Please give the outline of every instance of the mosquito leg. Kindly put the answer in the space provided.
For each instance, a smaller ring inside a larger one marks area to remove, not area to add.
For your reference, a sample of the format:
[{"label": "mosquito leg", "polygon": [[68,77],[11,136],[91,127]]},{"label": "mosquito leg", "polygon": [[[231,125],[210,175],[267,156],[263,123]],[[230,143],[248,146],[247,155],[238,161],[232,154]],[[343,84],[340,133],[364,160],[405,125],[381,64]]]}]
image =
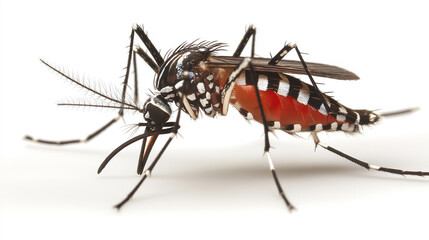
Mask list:
[{"label": "mosquito leg", "polygon": [[294,208],[287,198],[282,188],[277,176],[271,157],[269,153],[270,145],[268,133],[269,133],[268,124],[263,110],[261,98],[259,94],[259,91],[256,78],[251,62],[251,58],[245,58],[238,66],[230,75],[223,89],[221,94],[222,98],[222,114],[226,116],[231,95],[237,79],[240,74],[245,68],[249,67],[250,71],[250,75],[251,79],[249,79],[255,89],[255,94],[256,94],[262,118],[264,129],[265,143],[264,148],[264,152],[267,156],[270,168],[276,185],[278,189],[279,193],[285,202],[290,211],[294,209]]},{"label": "mosquito leg", "polygon": [[[268,125],[263,108],[261,99],[254,70],[251,63],[251,58],[245,58],[238,66],[230,75],[223,89],[221,94],[222,98],[222,114],[226,116],[231,95],[234,87],[236,83],[236,80],[241,73],[245,68],[249,67],[251,79],[249,79],[252,83],[255,89],[255,94],[256,94],[263,122],[264,130],[265,141],[264,152],[267,156],[271,172],[279,193],[285,202],[289,210],[293,210],[295,208],[293,206],[287,198],[282,188],[277,176],[273,162],[269,153],[270,145],[268,133],[269,133]],[[243,45],[243,48],[248,39],[246,36],[249,31],[249,29],[242,41],[244,44],[240,43],[240,46]],[[252,49],[252,58],[254,55],[254,43]],[[249,33],[250,36],[253,33]]]},{"label": "mosquito leg", "polygon": [[80,139],[66,140],[56,141],[40,139],[36,138],[27,135],[23,138],[26,140],[29,140],[35,142],[47,144],[63,145],[68,144],[77,143],[86,142],[98,135],[109,127],[114,123],[118,121],[118,120],[123,116],[119,115],[118,116],[114,118],[106,124],[104,125],[99,129],[93,133],[89,135],[85,138]]},{"label": "mosquito leg", "polygon": [[125,101],[126,95],[126,91],[128,86],[128,82],[131,66],[131,64],[133,56],[134,35],[134,30],[132,30],[131,33],[130,37],[129,50],[127,63],[126,67],[126,71],[123,84],[122,96],[121,97],[122,102],[120,112],[119,110],[119,115],[123,116],[123,109]]},{"label": "mosquito leg", "polygon": [[322,100],[322,103],[326,109],[328,113],[330,112],[330,108],[325,98],[322,93],[319,89],[306,63],[303,58],[301,53],[298,47],[295,43],[289,43],[283,47],[269,62],[268,64],[271,65],[275,65],[289,52],[293,49],[295,49],[297,54],[304,69],[312,84],[316,91],[316,92]]},{"label": "mosquito leg", "polygon": [[125,203],[129,201],[139,188],[147,177],[151,177],[150,176],[154,168],[164,152],[172,140],[177,134],[179,127],[180,115],[182,110],[183,100],[181,100],[179,108],[174,127],[172,127],[171,134],[169,138],[155,159],[146,171],[144,171],[144,175],[138,183],[127,196],[126,198],[121,201],[121,202],[114,206],[116,208],[119,210]]},{"label": "mosquito leg", "polygon": [[255,74],[251,63],[249,63],[251,81],[255,89],[255,93],[257,97],[258,103],[260,110],[262,118],[264,129],[265,143],[264,152],[267,156],[267,157],[272,175],[276,185],[279,193],[283,199],[287,206],[290,211],[294,210],[295,208],[290,202],[287,198],[284,192],[276,173],[275,168],[270,155],[269,150],[270,148],[268,123],[267,122],[263,108],[261,99]]},{"label": "mosquito leg", "polygon": [[271,59],[268,63],[270,65],[276,65],[279,61],[283,59],[283,57],[293,49],[297,46],[296,45],[295,43],[288,43],[272,58]]},{"label": "mosquito leg", "polygon": [[133,60],[134,78],[134,101],[135,105],[138,105],[139,100],[138,87],[138,74],[137,69],[136,54],[137,53],[133,52]]},{"label": "mosquito leg", "polygon": [[279,193],[286,204],[289,210],[289,211],[293,211],[295,208],[290,202],[286,196],[283,190],[276,173],[275,168],[273,163],[269,152],[266,152],[270,168],[270,170],[274,179],[275,183]]},{"label": "mosquito leg", "polygon": [[244,58],[242,62],[237,66],[229,76],[221,92],[222,111],[221,113],[222,115],[226,115],[228,111],[228,108],[231,96],[236,83],[237,78],[238,78],[244,69],[248,67],[250,62],[250,58]]},{"label": "mosquito leg", "polygon": [[138,46],[136,46],[134,51],[152,68],[155,73],[158,73],[160,68],[151,58],[145,51]]},{"label": "mosquito leg", "polygon": [[[80,139],[64,140],[56,141],[40,139],[32,137],[28,135],[24,136],[24,139],[40,143],[49,144],[62,145],[75,143],[86,142],[90,140],[94,137],[98,135],[109,127],[123,117],[123,112],[125,100],[129,74],[132,55],[132,48],[134,36],[134,31],[131,32],[130,48],[126,70],[126,73],[124,81],[124,86],[122,92],[122,96],[121,107],[118,113],[118,115],[93,133],[89,135],[85,138]],[[45,62],[45,61],[41,60],[43,64],[44,64],[53,70],[69,80],[88,90],[92,91],[94,90],[89,89],[80,82],[79,82],[62,72]]]},{"label": "mosquito leg", "polygon": [[233,55],[233,57],[239,57],[241,54],[244,48],[247,44],[248,40],[253,36],[252,45],[252,57],[254,54],[255,36],[256,32],[256,28],[252,25],[250,25],[243,37]]},{"label": "mosquito leg", "polygon": [[[157,73],[159,68],[163,63],[164,61],[160,54],[143,30],[139,25],[135,25],[131,31],[129,49],[125,78],[124,79],[124,83],[122,94],[122,101],[125,102],[126,92],[128,85],[129,73],[130,75],[131,62],[133,62],[135,73],[135,86],[134,97],[135,97],[134,101],[137,102],[138,100],[138,94],[137,73],[135,53],[138,53],[152,69]],[[149,55],[144,52],[144,51],[137,47],[136,50],[133,50],[134,46],[134,36],[135,32],[143,42],[156,62],[156,63],[151,59]],[[123,109],[121,109],[120,112],[121,116],[123,113]]]},{"label": "mosquito leg", "polygon": [[[78,79],[76,79],[61,71],[49,64],[43,60],[40,61],[49,68],[57,73],[66,79],[72,82],[82,88],[92,93],[110,101],[121,105],[120,109],[117,116],[110,121],[99,129],[85,138],[81,139],[68,140],[62,141],[55,141],[38,139],[30,136],[25,136],[24,139],[47,144],[58,144],[58,145],[75,143],[84,142],[88,141],[99,134],[105,130],[118,120],[123,117],[123,110],[125,107],[130,109],[139,110],[138,107],[134,106],[123,101],[124,100],[120,101],[108,95],[91,88],[83,82]],[[123,95],[124,99],[126,88],[124,88]],[[74,105],[72,104],[58,104],[61,105]],[[85,104],[80,105],[85,107]],[[77,106],[80,104],[76,104]]]},{"label": "mosquito leg", "polygon": [[153,44],[147,35],[146,35],[141,27],[142,26],[136,25],[133,28],[133,32],[135,32],[139,37],[145,45],[146,47],[149,51],[155,61],[159,68],[164,62],[164,60],[162,57],[159,52]]},{"label": "mosquito leg", "polygon": [[316,145],[320,146],[325,149],[338,155],[368,170],[374,170],[382,172],[386,172],[399,175],[406,175],[425,176],[429,176],[429,172],[419,171],[411,171],[398,169],[383,167],[375,165],[373,165],[355,158],[345,153],[330,146],[320,143],[320,141],[317,136],[316,133],[312,133],[312,135]]}]

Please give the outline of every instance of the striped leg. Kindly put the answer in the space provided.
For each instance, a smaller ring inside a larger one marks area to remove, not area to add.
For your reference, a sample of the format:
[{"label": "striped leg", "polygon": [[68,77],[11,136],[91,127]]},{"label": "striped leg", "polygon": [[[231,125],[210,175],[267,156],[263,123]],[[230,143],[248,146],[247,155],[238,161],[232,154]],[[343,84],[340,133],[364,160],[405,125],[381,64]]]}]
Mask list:
[{"label": "striped leg", "polygon": [[275,65],[289,52],[293,49],[295,49],[298,56],[306,73],[310,80],[318,95],[322,101],[322,103],[327,110],[328,113],[331,112],[328,104],[325,98],[319,89],[310,72],[305,61],[304,60],[300,51],[298,47],[295,43],[289,43],[283,47],[269,62],[268,64],[271,65]]},{"label": "striped leg", "polygon": [[[134,100],[137,104],[138,100],[138,84],[137,75],[136,60],[135,53],[139,54],[146,63],[157,73],[160,67],[164,61],[159,52],[144,32],[140,25],[135,25],[132,29],[130,37],[129,51],[128,55],[128,59],[126,69],[126,73],[124,79],[122,95],[122,101],[125,101],[126,94],[126,90],[128,86],[128,82],[131,66],[131,62],[133,62],[134,70],[135,71],[134,78],[135,89],[134,94]],[[134,40],[134,34],[136,33],[145,45],[154,60],[145,52],[138,46],[133,52]],[[121,109],[121,113],[124,111]]]},{"label": "striped leg", "polygon": [[287,206],[290,212],[291,211],[295,209],[295,208],[290,202],[287,198],[283,190],[279,180],[276,173],[275,168],[270,155],[269,151],[270,147],[269,138],[268,132],[269,133],[268,125],[263,108],[261,98],[259,94],[259,92],[256,75],[254,72],[251,62],[249,64],[251,81],[255,89],[255,93],[257,97],[258,103],[260,110],[263,122],[264,128],[265,143],[264,152],[267,156],[267,157],[272,175],[276,185],[279,193],[283,199]]},{"label": "striped leg", "polygon": [[417,171],[411,171],[398,169],[383,167],[375,165],[373,165],[355,158],[336,149],[330,146],[320,143],[320,141],[316,133],[312,132],[312,135],[316,146],[320,146],[325,149],[338,155],[368,170],[374,170],[382,172],[386,172],[394,174],[403,175],[427,176],[429,176],[429,172]]},{"label": "striped leg", "polygon": [[245,58],[238,66],[230,75],[222,91],[222,114],[226,116],[231,95],[234,87],[236,83],[237,78],[243,70],[248,66],[250,70],[250,82],[254,87],[263,122],[264,130],[265,141],[264,152],[267,156],[271,172],[279,193],[285,202],[289,210],[292,211],[294,207],[287,198],[282,188],[279,180],[277,176],[273,162],[269,153],[270,146],[269,137],[268,133],[269,133],[268,125],[262,105],[261,98],[259,92],[257,81],[251,62],[251,58]]},{"label": "striped leg", "polygon": [[270,65],[274,65],[278,64],[279,61],[283,59],[283,57],[293,49],[297,46],[296,45],[295,43],[288,43],[267,63]]},{"label": "striped leg", "polygon": [[84,138],[80,139],[64,140],[56,141],[40,139],[27,135],[23,139],[28,140],[40,143],[49,144],[62,145],[76,143],[87,142],[105,130],[109,127],[114,123],[118,121],[118,120],[123,116],[118,114],[118,116],[113,119],[99,129],[93,133]]},{"label": "striped leg", "polygon": [[127,196],[126,198],[121,201],[121,202],[114,206],[116,208],[119,210],[125,203],[129,201],[139,188],[147,177],[151,177],[150,176],[154,168],[164,152],[173,139],[177,134],[178,130],[180,127],[179,123],[180,119],[180,115],[182,110],[183,100],[182,101],[178,109],[178,112],[174,126],[172,127],[170,131],[171,134],[169,138],[157,156],[149,167],[144,173],[143,177],[141,179],[138,183]]},{"label": "striped leg", "polygon": [[243,37],[233,55],[233,57],[239,57],[241,54],[244,48],[247,44],[249,39],[253,36],[252,43],[252,50],[251,54],[252,58],[254,56],[255,42],[256,28],[252,25],[250,25]]},{"label": "striped leg", "polygon": [[[153,58],[155,59],[156,63],[145,52],[139,48],[141,51],[135,50],[140,56],[144,56],[143,58],[150,67],[157,71],[164,61],[157,50],[154,46],[141,27],[137,25],[132,29],[130,37],[130,47],[126,69],[126,73],[124,79],[124,83],[121,98],[121,107],[118,113],[118,115],[93,133],[82,139],[62,140],[57,141],[34,138],[34,137],[28,135],[24,136],[24,139],[40,143],[49,144],[62,145],[75,143],[86,142],[90,140],[98,135],[109,127],[123,117],[123,113],[128,82],[131,66],[131,62],[133,61],[135,72],[134,78],[135,86],[134,98],[134,102],[138,102],[137,74],[135,57],[135,53],[133,53],[132,48],[134,41],[134,32],[138,35],[148,49]],[[45,62],[42,59],[42,63],[44,64],[62,76],[80,86],[88,90],[89,90],[86,86]]]},{"label": "striped leg", "polygon": [[[24,136],[24,139],[40,143],[49,144],[62,145],[76,143],[86,142],[90,140],[98,135],[120,119],[123,115],[122,111],[124,106],[122,106],[117,116],[104,125],[100,128],[91,134],[84,138],[80,139],[64,140],[56,141],[40,139],[32,137],[28,135]],[[64,73],[45,62],[45,61],[41,60],[43,64],[70,81],[86,90],[109,100],[118,102],[120,102],[108,96],[94,90],[90,88],[81,82]],[[123,101],[119,103],[123,103]]]}]

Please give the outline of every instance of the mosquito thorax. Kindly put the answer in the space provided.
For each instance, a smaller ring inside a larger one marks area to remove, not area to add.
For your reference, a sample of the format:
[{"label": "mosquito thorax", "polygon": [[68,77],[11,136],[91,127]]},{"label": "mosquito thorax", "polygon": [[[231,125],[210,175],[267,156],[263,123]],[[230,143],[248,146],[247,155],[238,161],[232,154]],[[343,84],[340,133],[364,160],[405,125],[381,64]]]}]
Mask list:
[{"label": "mosquito thorax", "polygon": [[175,102],[178,106],[181,96],[185,97],[184,106],[183,110],[189,114],[194,120],[197,116],[200,108],[205,114],[213,117],[218,111],[220,104],[220,88],[218,78],[218,70],[207,67],[208,58],[223,46],[221,43],[213,42],[202,42],[200,43],[193,43],[186,45],[182,45],[172,53],[161,67],[155,83],[157,89],[165,100],[171,102]]},{"label": "mosquito thorax", "polygon": [[[192,88],[192,84],[199,75],[199,71],[198,67],[206,61],[210,55],[212,51],[208,47],[198,46],[176,50],[161,67],[160,72],[156,81],[156,88],[160,90],[168,86],[174,86],[183,80]],[[187,89],[188,91],[192,91],[192,89]]]},{"label": "mosquito thorax", "polygon": [[170,117],[172,112],[170,107],[168,103],[165,101],[161,95],[154,95],[149,98],[144,104],[143,109],[143,114],[144,118],[147,122],[152,124],[154,125],[158,125],[163,124],[168,121]]}]

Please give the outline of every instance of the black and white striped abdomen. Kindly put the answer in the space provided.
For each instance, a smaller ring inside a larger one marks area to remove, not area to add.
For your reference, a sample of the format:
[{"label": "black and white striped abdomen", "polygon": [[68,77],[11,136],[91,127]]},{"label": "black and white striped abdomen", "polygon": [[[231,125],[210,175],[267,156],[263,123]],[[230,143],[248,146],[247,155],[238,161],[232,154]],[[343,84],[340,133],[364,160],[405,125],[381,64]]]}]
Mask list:
[{"label": "black and white striped abdomen", "polygon": [[[280,73],[268,72],[259,71],[255,73],[258,80],[258,87],[267,120],[271,129],[279,129],[289,132],[318,131],[334,131],[355,132],[359,131],[359,125],[365,125],[372,124],[379,120],[379,116],[371,111],[367,110],[354,110],[343,105],[331,97],[324,94],[322,95],[330,109],[329,114],[326,109],[321,98],[317,93],[314,87],[292,76]],[[250,72],[246,71],[240,75],[238,79],[234,96],[231,101],[232,103],[246,119],[252,119],[261,122],[261,118],[259,108],[255,108],[256,104],[253,90],[253,97],[249,87],[253,89],[250,83]]]}]

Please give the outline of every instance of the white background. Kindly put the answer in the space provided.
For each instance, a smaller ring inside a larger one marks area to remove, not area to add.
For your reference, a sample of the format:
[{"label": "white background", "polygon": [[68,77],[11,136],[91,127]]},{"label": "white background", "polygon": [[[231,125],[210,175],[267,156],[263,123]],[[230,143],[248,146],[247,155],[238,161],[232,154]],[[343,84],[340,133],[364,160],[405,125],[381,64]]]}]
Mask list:
[{"label": "white background", "polygon": [[[256,54],[265,57],[275,54],[287,40],[297,42],[306,60],[341,66],[358,74],[362,80],[354,82],[319,79],[322,91],[334,91],[334,97],[349,107],[384,111],[419,106],[422,110],[410,115],[388,119],[356,136],[348,136],[341,133],[320,134],[322,141],[373,164],[412,170],[429,170],[427,147],[428,89],[428,4],[423,1],[277,1],[170,1],[74,1],[1,1],[1,82],[0,229],[0,239],[157,239],[169,237],[195,239],[243,238],[300,239],[416,239],[427,235],[427,215],[429,211],[429,183],[427,178],[397,176],[367,171],[321,149],[314,151],[312,142],[305,133],[302,140],[280,132],[272,137],[272,153],[282,185],[298,210],[290,215],[278,194],[263,155],[263,130],[258,123],[247,124],[232,107],[228,116],[211,119],[205,117],[195,122],[183,116],[181,135],[173,141],[149,180],[145,182],[130,203],[118,212],[111,207],[123,198],[140,179],[135,173],[140,144],[133,145],[114,158],[101,175],[96,174],[97,167],[113,149],[130,137],[126,126],[141,121],[141,116],[130,115],[87,144],[60,147],[32,144],[21,139],[26,134],[51,139],[81,138],[115,116],[115,111],[63,108],[54,105],[59,100],[70,97],[85,97],[84,92],[63,80],[38,61],[42,58],[83,79],[119,86],[123,75],[131,26],[136,23],[143,24],[150,37],[162,54],[183,42],[198,39],[217,40],[231,44],[226,54],[231,54],[249,24],[257,25]],[[153,72],[140,60],[140,80],[142,97],[152,89]],[[292,52],[287,58],[297,58]]]}]

